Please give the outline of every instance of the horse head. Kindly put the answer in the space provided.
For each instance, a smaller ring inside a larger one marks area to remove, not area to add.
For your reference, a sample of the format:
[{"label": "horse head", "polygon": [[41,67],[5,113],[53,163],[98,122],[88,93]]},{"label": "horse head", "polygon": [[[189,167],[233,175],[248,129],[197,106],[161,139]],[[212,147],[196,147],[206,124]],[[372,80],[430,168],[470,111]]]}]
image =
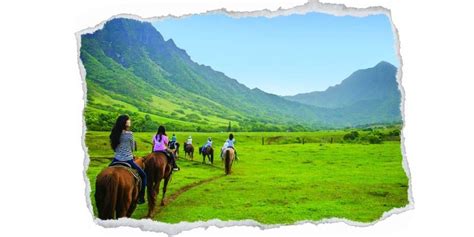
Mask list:
[{"label": "horse head", "polygon": [[139,157],[135,156],[134,158],[134,162],[141,168],[144,169],[145,167],[145,162],[147,157]]}]

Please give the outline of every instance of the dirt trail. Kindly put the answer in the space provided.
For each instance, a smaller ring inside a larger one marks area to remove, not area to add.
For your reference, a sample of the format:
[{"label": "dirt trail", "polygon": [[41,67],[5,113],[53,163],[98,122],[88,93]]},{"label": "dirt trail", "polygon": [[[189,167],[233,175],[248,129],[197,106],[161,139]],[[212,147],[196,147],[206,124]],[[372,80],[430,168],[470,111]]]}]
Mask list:
[{"label": "dirt trail", "polygon": [[174,192],[174,193],[164,199],[164,202],[165,206],[159,207],[154,214],[156,214],[155,215],[159,213],[168,205],[175,200],[183,193],[191,189],[199,186],[216,180],[225,176],[227,176],[224,174],[216,176],[212,177],[211,177],[207,179],[201,180],[197,182],[190,184],[187,185]]},{"label": "dirt trail", "polygon": [[187,191],[191,189],[199,186],[216,180],[225,176],[225,174],[220,175],[216,176],[207,179],[201,180],[197,182],[187,185],[181,188],[165,199],[165,205],[170,203],[175,200],[178,196]]}]

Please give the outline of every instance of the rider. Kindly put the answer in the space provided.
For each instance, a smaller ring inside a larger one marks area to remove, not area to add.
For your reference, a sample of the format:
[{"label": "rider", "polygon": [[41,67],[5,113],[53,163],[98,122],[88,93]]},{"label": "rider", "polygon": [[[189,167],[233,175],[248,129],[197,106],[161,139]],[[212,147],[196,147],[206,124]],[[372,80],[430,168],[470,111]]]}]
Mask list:
[{"label": "rider", "polygon": [[165,127],[161,125],[160,125],[156,134],[153,138],[152,140],[153,144],[153,152],[163,152],[167,155],[168,159],[168,163],[169,162],[172,164],[174,172],[180,170],[176,163],[174,155],[168,148],[167,146],[168,142],[168,137],[166,136]]},{"label": "rider", "polygon": [[128,115],[120,115],[117,119],[109,137],[110,138],[111,146],[115,153],[114,158],[111,164],[117,162],[125,162],[129,164],[133,168],[137,170],[141,179],[141,187],[138,198],[137,203],[142,205],[145,201],[144,197],[147,178],[145,173],[134,161],[132,152],[135,148],[135,144],[133,134],[130,130],[131,125],[131,121]]},{"label": "rider", "polygon": [[175,134],[173,134],[171,140],[171,142],[176,142],[177,140],[177,138]]},{"label": "rider", "polygon": [[177,148],[176,147],[177,138],[175,134],[173,134],[171,140],[169,144],[169,145],[171,149]]},{"label": "rider", "polygon": [[187,144],[192,145],[192,138],[190,134],[186,142],[185,141],[185,145],[189,145]]},{"label": "rider", "polygon": [[223,153],[226,148],[232,148],[234,151],[236,161],[237,160],[238,160],[237,156],[237,152],[234,146],[235,142],[235,141],[234,137],[232,133],[231,134],[230,132],[229,137],[225,142],[224,145],[221,150],[221,157],[223,160]]},{"label": "rider", "polygon": [[208,137],[207,143],[202,146],[201,151],[204,152],[207,147],[212,147],[212,141],[211,137]]}]

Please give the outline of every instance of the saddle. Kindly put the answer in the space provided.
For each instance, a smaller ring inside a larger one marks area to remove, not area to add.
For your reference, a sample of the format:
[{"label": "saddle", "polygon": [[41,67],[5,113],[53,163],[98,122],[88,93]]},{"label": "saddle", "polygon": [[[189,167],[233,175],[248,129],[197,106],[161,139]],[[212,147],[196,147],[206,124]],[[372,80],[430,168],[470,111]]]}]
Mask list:
[{"label": "saddle", "polygon": [[128,168],[132,168],[130,164],[126,162],[120,161],[116,161],[112,163],[108,166],[111,167],[116,166],[120,166]]},{"label": "saddle", "polygon": [[142,181],[140,176],[137,170],[131,167],[131,165],[126,162],[120,161],[115,161],[108,166],[110,167],[114,167],[123,168],[130,172],[133,176],[135,179],[136,183],[140,189],[141,186],[141,183]]}]

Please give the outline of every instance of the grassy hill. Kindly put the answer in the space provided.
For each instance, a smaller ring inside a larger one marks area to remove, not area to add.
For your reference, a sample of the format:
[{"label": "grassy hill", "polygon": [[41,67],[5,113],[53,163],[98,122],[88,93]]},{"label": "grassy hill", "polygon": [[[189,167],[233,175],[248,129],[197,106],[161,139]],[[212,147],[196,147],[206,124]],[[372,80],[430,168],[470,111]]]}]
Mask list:
[{"label": "grassy hill", "polygon": [[86,124],[89,130],[109,130],[118,114],[127,113],[133,117],[134,131],[154,131],[159,124],[164,124],[169,130],[190,131],[227,131],[230,122],[232,131],[305,131],[326,128],[334,128],[372,123],[389,122],[399,122],[399,113],[394,116],[383,110],[368,114],[366,110],[360,110],[356,107],[348,108],[326,108],[289,100],[257,89],[250,89],[236,80],[228,77],[224,73],[216,71],[210,67],[193,62],[186,51],[177,47],[172,39],[165,41],[161,35],[150,23],[127,19],[113,19],[105,24],[103,28],[92,33],[81,35],[81,60],[86,70],[87,100],[85,112]]}]

